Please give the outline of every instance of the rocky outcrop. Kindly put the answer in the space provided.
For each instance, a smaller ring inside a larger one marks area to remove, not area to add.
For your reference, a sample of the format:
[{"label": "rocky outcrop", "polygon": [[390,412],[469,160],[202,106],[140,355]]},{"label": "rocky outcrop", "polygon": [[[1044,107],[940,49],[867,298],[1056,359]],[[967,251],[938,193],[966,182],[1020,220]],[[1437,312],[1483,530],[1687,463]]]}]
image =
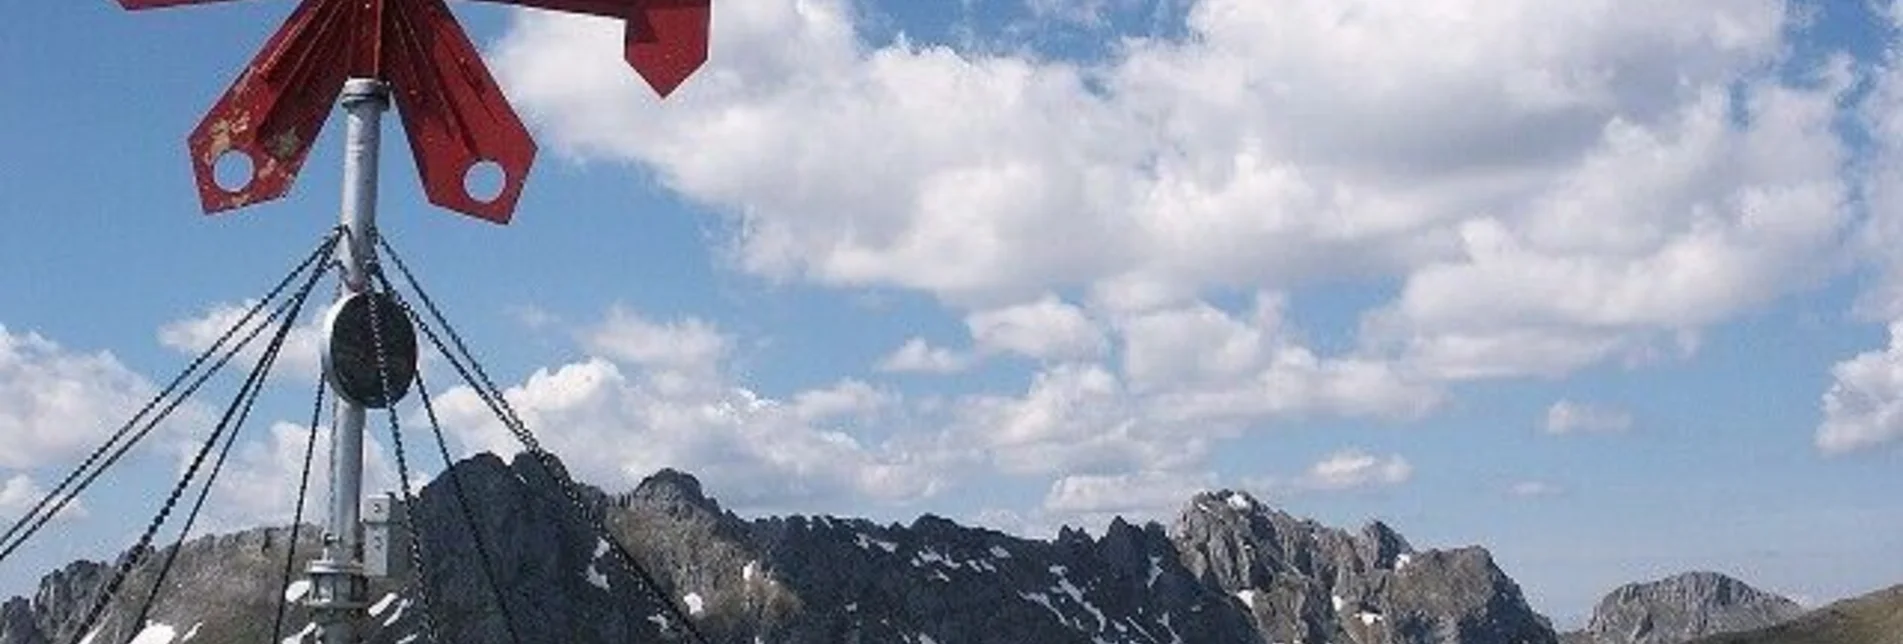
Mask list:
[{"label": "rocky outcrop", "polygon": [[[537,461],[481,455],[458,464],[423,491],[414,513],[423,529],[424,593],[403,585],[409,577],[378,581],[372,593],[374,619],[362,626],[369,642],[391,644],[434,631],[439,641],[550,643],[681,641],[686,628],[663,601],[684,611],[692,628],[714,643],[1169,643],[1544,644],[1556,641],[1551,628],[1528,608],[1517,587],[1480,548],[1416,551],[1399,533],[1376,521],[1353,533],[1294,518],[1239,492],[1208,493],[1192,497],[1171,527],[1114,521],[1100,538],[1067,528],[1052,540],[1028,540],[927,515],[905,525],[836,518],[795,516],[743,520],[706,496],[693,476],[664,470],[623,495],[581,489],[589,514],[577,514]],[[283,552],[269,530],[191,542],[147,626],[195,632],[194,644],[261,641],[268,635]],[[0,606],[0,644],[35,644],[63,637],[103,569],[89,563],[48,577],[58,588]],[[135,601],[120,599],[99,642],[129,637]],[[595,519],[606,525],[652,575],[651,579],[622,564],[615,548],[591,531]],[[286,634],[306,626],[309,617],[297,611]]]},{"label": "rocky outcrop", "polygon": [[1276,642],[1509,642],[1544,643],[1557,641],[1549,625],[1526,604],[1517,585],[1498,568],[1483,548],[1417,552],[1397,533],[1381,522],[1370,523],[1357,536],[1264,507],[1244,493],[1222,492],[1197,496],[1179,517],[1172,535],[1186,566],[1201,583],[1218,587],[1239,600],[1264,640]]},{"label": "rocky outcrop", "polygon": [[1789,620],[1803,614],[1803,608],[1789,599],[1756,589],[1736,579],[1714,572],[1691,572],[1644,583],[1627,584],[1609,593],[1597,604],[1586,629],[1576,634],[1568,634],[1568,641],[1583,644],[1677,644],[1710,635],[1759,629]]},{"label": "rocky outcrop", "polygon": [[[221,641],[268,641],[277,604],[288,529],[270,528],[196,539],[185,544],[173,557],[171,547],[142,553],[91,634],[93,642],[125,642],[146,629],[171,633],[176,639],[207,625],[215,626]],[[64,644],[86,634],[78,632],[100,589],[112,576],[118,565],[80,560],[44,577],[33,599],[13,598],[0,605],[0,644]],[[174,559],[172,569],[153,602],[145,624],[134,627],[139,607],[150,594],[159,569],[169,556]],[[298,548],[299,568],[318,548],[317,530],[308,527],[301,531]],[[304,611],[294,608],[287,617],[287,634],[304,624]]]}]

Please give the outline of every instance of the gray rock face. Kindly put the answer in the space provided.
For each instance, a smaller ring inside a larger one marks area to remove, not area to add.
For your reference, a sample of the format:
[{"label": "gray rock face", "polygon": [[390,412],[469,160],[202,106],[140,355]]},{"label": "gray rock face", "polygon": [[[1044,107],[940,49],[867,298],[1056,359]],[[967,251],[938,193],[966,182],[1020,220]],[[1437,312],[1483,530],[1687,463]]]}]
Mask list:
[{"label": "gray rock face", "polygon": [[1805,612],[1798,604],[1786,598],[1761,591],[1731,577],[1711,572],[1691,572],[1645,583],[1628,584],[1611,592],[1598,603],[1586,629],[1575,635],[1569,633],[1569,641],[1593,644],[1675,644],[1710,635],[1759,629],[1795,618]]},{"label": "gray rock face", "polygon": [[1355,535],[1265,508],[1243,493],[1221,492],[1196,496],[1178,519],[1172,535],[1187,567],[1200,583],[1218,587],[1239,601],[1263,639],[1273,642],[1357,642],[1362,643],[1495,642],[1556,643],[1551,627],[1526,604],[1518,588],[1481,548],[1418,552],[1386,524],[1372,522]]},{"label": "gray rock face", "polygon": [[[590,509],[655,577],[643,580],[622,564],[535,461],[481,455],[462,462],[423,491],[418,505],[427,594],[399,586],[403,579],[378,582],[376,617],[362,629],[373,644],[393,644],[433,626],[440,641],[460,644],[690,641],[657,594],[677,604],[708,641],[726,643],[1168,643],[1545,644],[1557,641],[1550,627],[1527,607],[1517,588],[1480,548],[1416,551],[1397,532],[1376,522],[1353,534],[1275,511],[1240,493],[1220,492],[1193,497],[1171,528],[1114,521],[1100,538],[1067,528],[1054,540],[1028,540],[927,515],[907,525],[880,525],[861,519],[798,516],[743,520],[704,495],[693,476],[664,470],[624,495],[582,491]],[[179,630],[198,628],[193,644],[250,643],[265,639],[275,605],[276,568],[269,530],[193,541],[154,619]],[[0,605],[0,644],[37,644],[61,637],[104,569],[86,563],[48,577],[55,589]],[[106,641],[125,641],[136,601],[115,604]],[[467,515],[453,490],[456,481],[470,501]],[[299,611],[287,635],[308,622]]]},{"label": "gray rock face", "polygon": [[[177,639],[196,629],[217,632],[218,641],[264,642],[270,638],[288,534],[286,528],[269,528],[201,538],[186,543],[177,553],[174,565],[143,624],[136,628],[133,623],[170,548],[146,552],[133,567],[115,598],[94,628],[93,643],[124,643],[146,628],[169,629]],[[112,577],[117,565],[80,560],[43,578],[34,599],[14,598],[0,606],[0,644],[66,644],[86,634],[77,632],[102,586]],[[299,568],[318,548],[317,529],[306,527],[299,538]],[[287,635],[306,624],[305,611],[294,608],[287,616]],[[195,636],[194,643],[208,640]]]}]

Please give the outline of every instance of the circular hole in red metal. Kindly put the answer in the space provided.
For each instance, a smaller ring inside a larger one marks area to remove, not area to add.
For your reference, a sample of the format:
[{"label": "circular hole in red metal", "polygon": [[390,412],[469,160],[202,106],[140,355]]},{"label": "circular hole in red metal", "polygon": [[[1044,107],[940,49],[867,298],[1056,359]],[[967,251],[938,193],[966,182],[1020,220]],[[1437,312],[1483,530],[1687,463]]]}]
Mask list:
[{"label": "circular hole in red metal", "polygon": [[242,191],[250,185],[255,175],[254,163],[249,154],[240,149],[228,149],[219,155],[213,164],[213,180],[221,190],[234,193]]},{"label": "circular hole in red metal", "polygon": [[467,195],[472,199],[483,204],[491,203],[500,197],[506,185],[506,173],[497,162],[484,160],[472,164],[466,171],[464,179],[464,187]]}]

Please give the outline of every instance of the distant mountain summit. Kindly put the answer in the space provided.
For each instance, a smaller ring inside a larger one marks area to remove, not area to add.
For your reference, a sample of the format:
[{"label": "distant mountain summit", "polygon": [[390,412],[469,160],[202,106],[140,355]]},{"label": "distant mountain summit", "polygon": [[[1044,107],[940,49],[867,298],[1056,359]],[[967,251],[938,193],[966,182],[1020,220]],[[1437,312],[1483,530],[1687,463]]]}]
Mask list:
[{"label": "distant mountain summit", "polygon": [[1196,581],[1238,598],[1262,642],[1555,642],[1551,627],[1525,603],[1519,588],[1480,547],[1416,552],[1400,534],[1381,522],[1370,522],[1358,534],[1327,527],[1264,506],[1246,494],[1227,491],[1196,495],[1179,516],[1171,532],[1174,549]]},{"label": "distant mountain summit", "polygon": [[1713,572],[1689,572],[1650,582],[1629,584],[1614,590],[1599,601],[1585,630],[1567,635],[1568,644],[1677,644],[1710,635],[1759,629],[1795,618],[1804,613],[1804,609],[1792,600],[1754,588],[1736,579]]},{"label": "distant mountain summit", "polygon": [[[138,644],[154,642],[201,644],[223,642],[259,643],[269,641],[279,593],[286,590],[279,585],[289,530],[282,528],[266,528],[196,539],[185,543],[150,616],[157,628]],[[65,644],[84,634],[76,632],[105,582],[112,578],[116,565],[81,560],[44,576],[33,598],[13,598],[0,605],[0,644]],[[123,643],[145,628],[135,629],[131,625],[164,557],[165,551],[151,552],[135,567],[94,632],[92,644]],[[300,567],[318,547],[319,531],[307,526],[299,536]],[[303,610],[292,610],[283,636],[296,634],[308,622]],[[308,584],[293,584],[293,590],[308,589]]]},{"label": "distant mountain summit", "polygon": [[[1191,497],[1170,527],[1114,521],[1100,538],[1069,528],[1052,540],[1026,539],[926,515],[906,526],[855,519],[794,516],[743,520],[704,494],[697,478],[665,469],[624,494],[583,491],[590,508],[653,573],[658,584],[710,641],[724,643],[1163,644],[1546,644],[1558,641],[1550,626],[1527,606],[1517,586],[1482,549],[1416,550],[1399,533],[1377,521],[1353,533],[1293,517],[1240,492],[1220,491]],[[507,463],[486,453],[462,462],[423,491],[415,512],[423,524],[430,601],[440,642],[565,644],[685,641],[667,612],[588,530],[588,518],[570,511],[553,480],[530,458]],[[140,592],[129,592],[111,608],[95,642],[122,642],[144,629],[194,644],[254,644],[266,638],[275,606],[284,540],[281,528],[192,541],[147,624],[131,624]],[[37,597],[0,604],[0,644],[36,644],[70,637],[102,571],[97,564],[78,564],[49,576]],[[387,580],[374,584],[369,643],[421,642],[421,600]],[[477,532],[469,531],[448,481],[458,476],[472,502]],[[284,634],[307,633],[308,615],[294,610]],[[475,543],[478,533],[494,564],[486,574]],[[500,608],[486,575],[493,575],[502,592]]]}]

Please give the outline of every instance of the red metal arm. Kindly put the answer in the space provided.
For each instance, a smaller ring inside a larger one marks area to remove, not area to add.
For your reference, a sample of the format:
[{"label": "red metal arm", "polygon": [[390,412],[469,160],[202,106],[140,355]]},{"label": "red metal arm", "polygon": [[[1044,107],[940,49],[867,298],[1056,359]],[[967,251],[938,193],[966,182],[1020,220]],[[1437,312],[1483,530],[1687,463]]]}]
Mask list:
[{"label": "red metal arm", "polygon": [[[288,191],[350,70],[349,66],[335,61],[348,60],[351,44],[347,29],[356,21],[359,3],[304,0],[189,136],[188,142],[203,209],[211,214],[281,197]],[[226,153],[243,154],[250,158],[253,174],[244,186],[222,187],[216,181],[215,166]]]},{"label": "red metal arm", "polygon": [[[282,197],[289,190],[347,77],[389,80],[429,200],[436,205],[500,224],[509,222],[534,159],[537,148],[443,0],[303,0],[187,139],[204,211],[216,213]],[[711,0],[483,0],[491,2],[617,18],[626,22],[624,57],[659,94],[666,96],[707,61]],[[470,194],[464,184],[471,169],[484,162],[496,163],[504,175],[500,193],[485,201]],[[220,159],[229,154],[242,154],[251,161],[253,173],[241,186],[220,186],[215,173]],[[236,0],[118,0],[124,9],[139,10]]]},{"label": "red metal arm", "polygon": [[489,2],[616,18],[626,21],[624,58],[661,96],[666,97],[705,63],[708,57],[711,10],[711,0],[480,0]]},{"label": "red metal arm", "polygon": [[[499,224],[509,223],[534,159],[536,145],[483,64],[476,49],[440,0],[408,0],[389,3],[384,35],[384,71],[388,74],[427,196],[436,205]],[[500,166],[504,182],[499,194],[487,202],[469,195],[464,182],[471,168],[485,160]]]}]

